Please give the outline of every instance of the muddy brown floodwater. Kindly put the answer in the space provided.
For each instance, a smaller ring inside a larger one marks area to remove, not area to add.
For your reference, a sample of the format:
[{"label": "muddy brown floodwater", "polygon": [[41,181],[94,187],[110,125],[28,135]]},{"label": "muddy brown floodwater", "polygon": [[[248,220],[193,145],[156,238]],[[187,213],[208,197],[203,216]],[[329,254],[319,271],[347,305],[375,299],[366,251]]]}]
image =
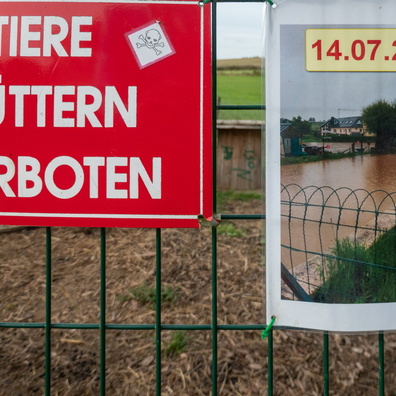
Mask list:
[{"label": "muddy brown floodwater", "polygon": [[[282,205],[282,243],[297,249],[306,250],[314,252],[322,252],[332,248],[336,239],[344,238],[354,233],[356,225],[364,227],[376,218],[373,212],[377,210],[381,212],[394,210],[396,197],[396,155],[364,155],[351,158],[282,166],[281,171],[281,181],[284,186],[291,185],[282,194],[282,200],[310,204],[306,206],[294,206]],[[312,256],[301,253],[291,253],[285,248],[281,259],[288,268],[302,263]],[[290,214],[294,217],[302,218],[306,220],[289,220]],[[321,205],[332,206],[323,211]],[[366,212],[357,214],[357,207]],[[342,227],[338,228],[333,224],[341,222]],[[349,209],[344,209],[340,212],[337,208],[341,207]],[[391,196],[385,193],[395,193]]]}]

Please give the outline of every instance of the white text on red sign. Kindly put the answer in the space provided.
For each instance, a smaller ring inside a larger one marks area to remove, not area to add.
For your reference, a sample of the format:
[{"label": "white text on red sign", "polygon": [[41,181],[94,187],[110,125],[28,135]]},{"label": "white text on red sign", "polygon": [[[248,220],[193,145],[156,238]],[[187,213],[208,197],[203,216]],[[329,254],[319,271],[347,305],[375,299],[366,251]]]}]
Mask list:
[{"label": "white text on red sign", "polygon": [[[9,86],[6,93],[6,86],[0,85],[0,124],[4,121],[8,108],[15,114],[14,127],[24,127],[26,117],[33,118],[33,125],[40,127],[50,126],[59,127],[84,127],[88,125],[95,127],[104,127],[109,128],[114,126],[114,114],[116,109],[128,128],[136,127],[137,99],[137,87],[129,86],[127,104],[123,102],[116,87],[108,85],[101,90],[97,87],[89,86],[51,86],[47,85],[39,86],[15,85]],[[25,100],[33,95],[35,101],[36,112],[25,112]],[[48,122],[46,117],[47,99],[49,97],[54,112],[53,119]],[[64,112],[76,112],[76,118],[65,117]],[[103,113],[103,119],[99,119],[97,112]]]},{"label": "white text on red sign", "polygon": [[[37,57],[41,56],[48,57],[52,56],[52,49],[59,57],[92,57],[92,49],[85,44],[91,41],[92,37],[92,33],[85,28],[92,25],[93,18],[90,16],[72,16],[70,22],[59,16],[0,16],[0,37],[1,41],[0,56],[8,55],[13,57],[17,56],[24,57]],[[69,52],[65,49],[64,42],[68,42],[70,48]],[[5,42],[2,38],[6,36],[10,39]]]},{"label": "white text on red sign", "polygon": [[[0,165],[6,169],[0,176],[0,188],[6,197],[17,197],[28,198],[37,197],[43,190],[43,186],[53,196],[60,199],[69,199],[78,195],[87,182],[89,186],[89,198],[100,198],[99,193],[103,182],[106,199],[139,199],[139,180],[141,180],[152,199],[161,199],[162,158],[152,158],[152,171],[151,176],[139,157],[84,157],[82,163],[69,156],[60,156],[53,159],[47,164],[44,170],[42,165],[38,159],[30,156],[19,156],[15,164],[11,157],[0,156]],[[67,167],[73,174],[74,182],[66,188],[62,188],[56,183],[55,172],[62,167]],[[16,176],[17,188],[12,188],[10,183],[15,181]],[[39,175],[43,173],[43,177]]]}]

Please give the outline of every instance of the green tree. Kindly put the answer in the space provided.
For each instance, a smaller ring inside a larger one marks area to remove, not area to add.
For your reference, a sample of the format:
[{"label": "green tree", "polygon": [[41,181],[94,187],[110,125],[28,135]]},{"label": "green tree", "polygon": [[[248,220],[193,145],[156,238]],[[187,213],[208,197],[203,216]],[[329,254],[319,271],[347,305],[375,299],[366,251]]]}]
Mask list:
[{"label": "green tree", "polygon": [[311,123],[309,121],[303,120],[301,116],[296,116],[298,117],[293,117],[291,124],[297,129],[301,136],[306,135],[311,135],[312,133]]},{"label": "green tree", "polygon": [[396,153],[396,102],[390,103],[384,100],[379,100],[366,107],[363,109],[362,118],[365,125],[368,131],[376,135],[376,151],[379,153]]}]

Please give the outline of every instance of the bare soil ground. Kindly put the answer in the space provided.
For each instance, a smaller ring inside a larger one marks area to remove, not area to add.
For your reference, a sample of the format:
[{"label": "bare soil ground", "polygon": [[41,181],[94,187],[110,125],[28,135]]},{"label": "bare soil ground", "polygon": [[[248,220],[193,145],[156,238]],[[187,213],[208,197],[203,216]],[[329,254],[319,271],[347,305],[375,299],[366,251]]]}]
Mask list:
[{"label": "bare soil ground", "polygon": [[[262,221],[235,221],[229,230],[224,221],[218,230],[218,324],[264,324],[263,244]],[[100,233],[99,229],[52,228],[52,323],[99,323]],[[162,320],[163,324],[210,324],[211,317],[211,231],[207,226],[197,230],[162,230],[162,281],[172,293],[174,301],[163,303]],[[155,231],[148,229],[109,229],[107,233],[107,323],[155,324],[154,304],[135,300],[130,291],[133,287],[145,285],[148,289],[155,284]],[[0,322],[45,322],[45,228],[30,228],[11,233],[0,234]],[[108,330],[106,355],[107,373],[107,395],[155,395],[155,331]],[[218,387],[220,395],[265,396],[267,387],[267,341],[261,340],[261,331],[220,331],[218,338]],[[52,333],[52,395],[99,395],[99,330],[67,330],[53,328]],[[322,356],[322,335],[306,332],[274,331],[274,383],[276,395],[319,395],[323,393]],[[162,395],[177,396],[211,395],[211,331],[190,331],[179,333],[184,349],[172,352],[171,331],[163,331],[162,382]],[[44,391],[44,329],[12,329],[0,328],[0,396],[42,395]],[[377,395],[377,335],[330,335],[331,395]],[[386,384],[389,395],[396,394],[395,365],[396,357],[396,337],[392,334],[386,334]],[[262,213],[260,199],[249,202],[231,201],[222,209],[222,213]]]}]

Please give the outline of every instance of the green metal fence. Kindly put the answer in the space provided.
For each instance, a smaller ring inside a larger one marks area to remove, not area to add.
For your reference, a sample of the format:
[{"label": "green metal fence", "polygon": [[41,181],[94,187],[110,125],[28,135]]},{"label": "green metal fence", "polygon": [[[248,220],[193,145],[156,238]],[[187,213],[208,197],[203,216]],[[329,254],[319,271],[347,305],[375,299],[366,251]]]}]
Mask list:
[{"label": "green metal fence", "polygon": [[[210,293],[211,307],[211,317],[207,324],[171,324],[163,322],[162,284],[163,230],[157,229],[155,233],[155,323],[143,324],[131,322],[125,323],[115,323],[108,319],[107,314],[108,304],[106,300],[108,291],[107,280],[107,252],[108,244],[106,240],[110,230],[100,229],[100,244],[99,320],[95,323],[71,323],[57,322],[53,320],[53,271],[55,264],[52,257],[53,251],[53,228],[47,228],[45,246],[46,255],[45,276],[45,320],[40,322],[18,321],[0,321],[0,332],[6,329],[23,329],[27,331],[34,329],[42,329],[45,334],[44,351],[45,355],[44,380],[44,389],[36,389],[33,393],[51,395],[52,375],[55,369],[54,356],[52,349],[54,332],[61,330],[99,331],[99,395],[106,395],[106,377],[108,358],[107,338],[113,332],[122,331],[129,332],[140,331],[155,336],[155,395],[168,394],[162,387],[163,383],[162,361],[163,357],[162,346],[162,337],[164,332],[189,331],[210,334],[211,344],[211,395],[221,394],[220,372],[223,368],[218,366],[218,342],[220,333],[243,332],[251,331],[260,340],[261,332],[268,326],[264,321],[254,324],[229,324],[219,323],[218,316],[218,228],[211,227],[211,263],[210,267],[211,289]],[[267,379],[267,387],[256,393],[247,391],[245,395],[262,394],[319,394],[330,395],[330,372],[331,360],[329,354],[331,335],[327,334],[310,336],[304,338],[320,344],[321,352],[314,357],[315,365],[321,364],[322,368],[318,370],[322,373],[321,387],[315,391],[307,390],[302,392],[301,387],[294,384],[292,375],[281,375],[282,367],[277,365],[274,349],[274,337],[278,334],[279,338],[277,342],[278,348],[290,349],[290,360],[293,365],[291,344],[283,343],[283,338],[288,329],[269,330],[268,337],[261,343],[267,343],[267,356],[263,356],[267,363],[259,362],[263,374]],[[384,334],[380,333],[378,337],[378,395],[385,395],[385,349]],[[261,213],[253,214],[222,214],[221,220],[244,221],[264,221],[265,215]],[[218,106],[213,110],[213,123],[216,127],[216,114],[219,109],[252,109],[261,110],[265,107],[258,103],[257,105],[235,106],[230,105]],[[216,1],[212,1],[213,19],[213,53],[216,54],[216,24],[217,12]],[[213,172],[214,190],[216,192],[216,149],[213,154],[214,168]],[[216,88],[216,59],[214,55],[213,83]],[[287,393],[282,385],[289,381],[289,387]],[[217,213],[216,193],[213,202]],[[216,144],[216,131],[214,130],[214,147]],[[8,394],[6,390],[1,389],[0,394]],[[216,103],[216,89],[214,90],[214,103]],[[186,389],[185,395],[192,394]],[[235,390],[234,395],[242,394]],[[5,359],[2,355],[0,350],[0,359]],[[130,249],[134,249],[132,240]],[[364,393],[347,393],[351,394],[366,394]],[[306,359],[312,361],[312,356]],[[395,394],[393,389],[389,394]],[[133,354],[133,346],[130,353]]]},{"label": "green metal fence", "polygon": [[[287,266],[290,270],[283,266],[284,279],[290,284],[291,290],[286,286],[283,291],[283,296],[287,298],[332,303],[358,303],[393,302],[396,298],[394,287],[396,268],[394,261],[396,244],[394,236],[396,223],[395,218],[395,194],[380,190],[370,192],[364,189],[353,190],[346,187],[336,189],[329,187],[308,186],[303,188],[295,184],[282,186],[282,202],[285,233],[282,238],[283,264],[287,261]],[[393,285],[389,288],[384,287],[389,283]]]}]

